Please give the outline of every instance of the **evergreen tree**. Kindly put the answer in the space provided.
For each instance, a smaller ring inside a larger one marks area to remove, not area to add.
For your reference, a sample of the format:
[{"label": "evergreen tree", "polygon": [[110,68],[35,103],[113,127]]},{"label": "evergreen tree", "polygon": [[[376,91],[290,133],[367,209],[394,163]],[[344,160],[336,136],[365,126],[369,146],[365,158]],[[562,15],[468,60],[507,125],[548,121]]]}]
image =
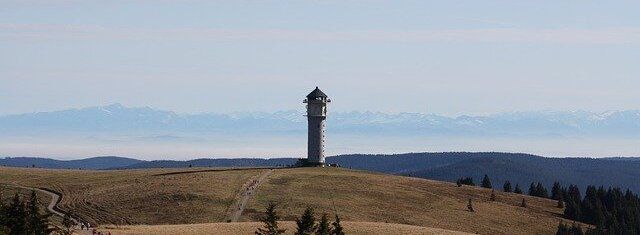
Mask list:
[{"label": "evergreen tree", "polygon": [[575,220],[579,220],[581,217],[581,212],[579,204],[578,204],[574,201],[568,201],[565,205],[564,214],[567,219]]},{"label": "evergreen tree", "polygon": [[7,211],[7,226],[10,230],[10,234],[27,234],[27,223],[26,219],[27,217],[27,213],[25,209],[25,206],[20,197],[16,192],[12,201],[12,203],[8,206]]},{"label": "evergreen tree", "polygon": [[514,191],[514,193],[519,194],[523,194],[523,192],[519,185],[520,184],[516,184]]},{"label": "evergreen tree", "polygon": [[7,213],[8,213],[8,209],[3,200],[2,199],[2,188],[0,188],[0,234],[3,235],[9,234],[9,228],[7,227],[6,226],[8,218]]},{"label": "evergreen tree", "polygon": [[257,235],[277,235],[284,234],[285,230],[286,229],[279,229],[278,226],[278,220],[280,219],[275,210],[276,204],[272,202],[270,203],[269,203],[266,209],[266,213],[265,217],[260,219],[260,221],[264,223],[264,227],[262,228],[258,228],[258,230],[254,233]]},{"label": "evergreen tree", "polygon": [[2,200],[3,196],[2,189],[0,186],[0,228],[6,224],[6,207],[4,203],[4,200]]},{"label": "evergreen tree", "polygon": [[313,209],[312,207],[307,207],[303,214],[300,218],[296,219],[297,228],[296,235],[309,235],[313,234],[316,229],[314,214]]},{"label": "evergreen tree", "polygon": [[333,232],[330,226],[330,225],[327,213],[323,213],[321,218],[317,226],[317,228],[315,234],[318,235],[331,235]]},{"label": "evergreen tree", "polygon": [[563,190],[559,182],[555,181],[552,187],[551,194],[551,198],[555,200],[559,200],[563,199]]},{"label": "evergreen tree", "polygon": [[339,216],[336,213],[335,220],[332,224],[332,226],[333,224],[332,235],[345,235],[344,230],[343,232],[343,227],[341,225]]},{"label": "evergreen tree", "polygon": [[538,182],[536,186],[536,190],[537,194],[536,196],[544,198],[549,198],[549,195],[547,190],[542,183]]},{"label": "evergreen tree", "polygon": [[532,196],[547,198],[549,197],[547,189],[545,188],[543,184],[539,182],[536,184],[532,182],[530,185],[529,191],[529,195]]},{"label": "evergreen tree", "polygon": [[537,191],[536,191],[537,189],[535,183],[532,182],[530,185],[528,192],[528,195],[532,196],[536,196],[537,195]]},{"label": "evergreen tree", "polygon": [[481,187],[486,188],[492,188],[492,185],[490,180],[488,176],[485,174],[481,183]]},{"label": "evergreen tree", "polygon": [[50,227],[48,219],[50,215],[49,213],[41,214],[39,210],[37,195],[33,190],[30,196],[30,200],[28,205],[27,231],[31,234],[48,234],[52,232],[49,228]]},{"label": "evergreen tree", "polygon": [[512,192],[511,183],[511,182],[507,180],[507,182],[506,180],[503,186],[503,191],[506,192]]},{"label": "evergreen tree", "polygon": [[571,201],[578,203],[581,201],[581,194],[579,188],[575,185],[570,185],[567,190],[566,196],[565,200],[566,202]]}]

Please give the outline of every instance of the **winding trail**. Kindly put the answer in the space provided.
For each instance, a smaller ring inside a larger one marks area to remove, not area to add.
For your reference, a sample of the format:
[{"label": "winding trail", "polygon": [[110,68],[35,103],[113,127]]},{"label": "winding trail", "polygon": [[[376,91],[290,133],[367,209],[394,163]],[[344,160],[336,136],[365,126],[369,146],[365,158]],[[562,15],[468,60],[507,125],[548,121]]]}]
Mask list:
[{"label": "winding trail", "polygon": [[[44,188],[37,188],[18,185],[8,184],[2,184],[8,187],[21,188],[21,189],[32,190],[46,194],[51,197],[51,200],[47,206],[47,210],[54,214],[63,218],[66,212],[65,212],[58,208],[58,205],[62,199],[62,194],[52,190]],[[71,219],[76,225],[76,229],[75,234],[92,234],[87,230],[80,230],[80,223],[78,219],[71,217]]]},{"label": "winding trail", "polygon": [[250,198],[255,192],[260,184],[265,181],[268,176],[272,173],[273,169],[268,170],[263,172],[259,175],[258,179],[252,179],[243,185],[242,192],[240,193],[240,197],[237,202],[232,205],[229,211],[229,216],[227,220],[229,222],[238,222],[239,219],[247,203]]}]

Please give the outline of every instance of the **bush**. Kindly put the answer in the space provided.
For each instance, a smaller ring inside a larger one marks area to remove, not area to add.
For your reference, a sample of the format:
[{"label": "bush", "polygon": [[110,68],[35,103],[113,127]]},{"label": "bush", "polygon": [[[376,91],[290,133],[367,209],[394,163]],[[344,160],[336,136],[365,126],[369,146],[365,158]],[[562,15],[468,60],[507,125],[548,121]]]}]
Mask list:
[{"label": "bush", "polygon": [[459,178],[456,182],[458,186],[464,185],[475,186],[475,184],[472,177],[468,177],[464,178]]}]

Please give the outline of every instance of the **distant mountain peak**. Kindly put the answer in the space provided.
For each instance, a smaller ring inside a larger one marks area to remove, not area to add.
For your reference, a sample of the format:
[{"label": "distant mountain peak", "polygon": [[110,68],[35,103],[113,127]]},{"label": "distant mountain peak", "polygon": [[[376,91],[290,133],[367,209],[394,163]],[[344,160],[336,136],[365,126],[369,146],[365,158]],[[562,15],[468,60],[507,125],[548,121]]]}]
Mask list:
[{"label": "distant mountain peak", "polygon": [[126,107],[120,103],[112,103],[114,104],[110,104],[106,106],[103,106],[104,109],[110,110],[125,109]]},{"label": "distant mountain peak", "polygon": [[[640,136],[640,110],[604,112],[570,111],[511,112],[484,116],[463,115],[456,117],[450,117],[434,114],[412,113],[390,113],[366,111],[332,112],[327,119],[331,130],[342,133],[361,133],[370,132],[378,134],[417,135],[523,136],[569,136],[573,135],[616,136],[621,137]],[[104,106],[49,112],[4,116],[0,118],[0,135],[10,135],[14,133],[49,133],[76,131],[134,133],[169,134],[200,133],[263,133],[302,132],[306,130],[304,114],[303,110],[295,110],[272,112],[242,112],[223,114],[206,113],[202,114],[177,114],[173,112],[146,107],[126,107],[118,102]]]}]

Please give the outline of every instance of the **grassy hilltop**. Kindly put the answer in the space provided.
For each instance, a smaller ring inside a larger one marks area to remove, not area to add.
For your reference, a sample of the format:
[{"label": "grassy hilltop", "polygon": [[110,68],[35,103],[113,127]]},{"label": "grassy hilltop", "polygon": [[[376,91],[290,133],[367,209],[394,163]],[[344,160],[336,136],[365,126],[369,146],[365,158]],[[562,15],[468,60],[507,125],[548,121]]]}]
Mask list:
[{"label": "grassy hilltop", "polygon": [[[284,220],[291,221],[303,211],[306,206],[313,205],[317,212],[339,213],[344,221],[355,222],[374,222],[410,225],[484,234],[551,234],[555,232],[562,210],[556,207],[556,201],[496,191],[497,201],[489,201],[491,190],[468,186],[458,187],[451,183],[337,168],[297,168],[274,170],[251,198],[240,220],[253,223],[261,216],[267,203],[273,201],[279,204],[278,210]],[[25,168],[0,168],[0,183],[49,188],[61,192],[64,196],[60,206],[64,209],[73,211],[89,221],[100,224],[130,225],[141,224],[151,225],[172,224],[200,224],[224,222],[230,207],[234,204],[240,191],[245,183],[259,176],[266,169],[213,171],[208,168],[131,170],[108,171],[52,170]],[[471,197],[476,213],[467,212],[466,206]],[[528,208],[518,207],[523,197],[527,200]],[[144,229],[154,229],[148,226]]]}]

